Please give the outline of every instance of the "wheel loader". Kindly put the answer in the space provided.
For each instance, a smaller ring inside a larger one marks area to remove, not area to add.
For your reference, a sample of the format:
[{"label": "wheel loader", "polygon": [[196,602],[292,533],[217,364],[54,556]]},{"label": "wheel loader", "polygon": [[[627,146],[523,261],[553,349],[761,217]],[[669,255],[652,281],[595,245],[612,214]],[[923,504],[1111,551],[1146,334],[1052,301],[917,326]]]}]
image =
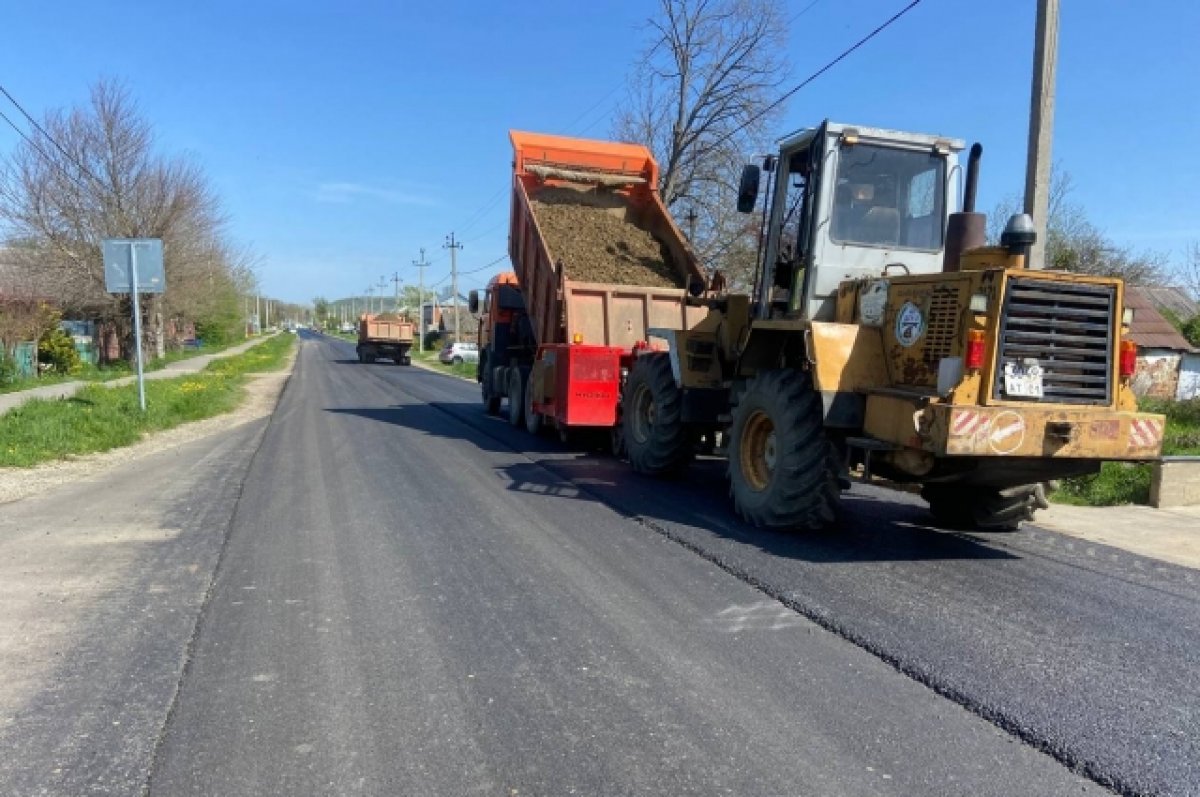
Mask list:
[{"label": "wheel loader", "polygon": [[621,444],[635,470],[656,475],[681,470],[704,440],[726,455],[731,496],[738,514],[756,526],[809,530],[835,522],[851,470],[919,486],[936,520],[957,527],[1012,530],[1046,504],[1046,490],[1058,479],[1096,472],[1104,461],[1144,462],[1160,455],[1164,417],[1139,412],[1130,384],[1137,349],[1127,335],[1132,312],[1124,308],[1121,280],[1050,271],[1028,260],[1035,233],[1029,216],[1013,216],[997,246],[985,246],[985,218],[974,211],[981,147],[973,146],[965,169],[959,161],[963,140],[827,122],[784,139],[777,153],[743,171],[737,209],[749,213],[763,199],[758,266],[751,293],[691,296],[688,303],[709,308],[706,317],[685,330],[653,329],[625,377],[619,405]]}]

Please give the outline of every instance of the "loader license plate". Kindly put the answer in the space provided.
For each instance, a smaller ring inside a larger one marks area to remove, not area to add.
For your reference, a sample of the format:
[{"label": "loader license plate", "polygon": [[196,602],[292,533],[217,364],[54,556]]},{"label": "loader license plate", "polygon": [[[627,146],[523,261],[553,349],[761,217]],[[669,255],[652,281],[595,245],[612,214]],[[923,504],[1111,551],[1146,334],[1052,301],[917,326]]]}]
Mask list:
[{"label": "loader license plate", "polygon": [[1006,362],[1004,372],[1004,391],[1006,395],[1014,397],[1031,398],[1039,398],[1043,396],[1042,378],[1043,370],[1036,361],[1027,361],[1022,363],[1014,362]]}]

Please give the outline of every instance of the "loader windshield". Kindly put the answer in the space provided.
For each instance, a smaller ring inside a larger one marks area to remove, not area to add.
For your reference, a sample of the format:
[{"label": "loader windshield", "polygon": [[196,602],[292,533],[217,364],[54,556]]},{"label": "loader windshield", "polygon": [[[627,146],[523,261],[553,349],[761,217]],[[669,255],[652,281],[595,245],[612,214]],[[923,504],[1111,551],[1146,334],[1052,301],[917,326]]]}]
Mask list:
[{"label": "loader windshield", "polygon": [[945,215],[945,159],[934,152],[898,149],[865,144],[841,147],[838,160],[831,230],[831,237],[838,243],[929,251],[941,249],[943,241],[943,222]]}]

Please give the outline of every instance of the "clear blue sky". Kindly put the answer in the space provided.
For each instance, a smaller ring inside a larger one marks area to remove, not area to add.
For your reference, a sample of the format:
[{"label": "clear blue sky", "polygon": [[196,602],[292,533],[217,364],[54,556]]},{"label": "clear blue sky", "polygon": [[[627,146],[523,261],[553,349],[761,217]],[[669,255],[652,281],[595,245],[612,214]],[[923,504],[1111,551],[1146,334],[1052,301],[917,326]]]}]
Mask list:
[{"label": "clear blue sky", "polygon": [[[260,253],[265,292],[293,302],[355,294],[395,271],[414,285],[419,247],[428,254],[427,285],[450,270],[443,240],[452,229],[463,243],[460,271],[476,270],[505,255],[511,128],[605,137],[630,66],[644,45],[655,2],[532,0],[523,3],[210,0],[203,2],[8,2],[4,3],[0,80],[32,113],[86,101],[89,84],[102,76],[122,79],[155,127],[163,152],[188,154],[206,168],[230,216],[233,235]],[[1077,201],[1116,242],[1181,258],[1186,245],[1200,237],[1200,5],[1192,0],[1062,0],[1054,159],[1072,174]],[[1023,185],[1035,0],[925,0],[902,20],[789,101],[777,131],[780,135],[825,119],[956,136],[985,143],[980,205],[985,211]],[[907,0],[818,0],[786,0],[791,31],[789,88],[903,6]],[[461,279],[464,293],[507,264],[507,260]],[[18,136],[0,124],[0,153],[12,150]]]}]

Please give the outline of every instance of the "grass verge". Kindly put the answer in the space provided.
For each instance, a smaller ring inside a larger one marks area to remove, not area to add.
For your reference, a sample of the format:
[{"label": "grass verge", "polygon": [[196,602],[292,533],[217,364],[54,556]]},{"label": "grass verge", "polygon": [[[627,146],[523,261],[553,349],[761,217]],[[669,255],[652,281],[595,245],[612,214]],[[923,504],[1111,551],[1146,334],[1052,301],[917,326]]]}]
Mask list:
[{"label": "grass verge", "polygon": [[457,364],[449,364],[441,363],[438,359],[438,354],[440,347],[427,350],[422,353],[413,348],[411,355],[414,362],[419,362],[441,372],[473,380],[476,378],[476,363],[470,362],[465,362]]},{"label": "grass verge", "polygon": [[[1152,465],[1108,462],[1102,464],[1100,473],[1064,480],[1060,490],[1054,494],[1053,500],[1058,503],[1093,506],[1110,506],[1128,504],[1147,504],[1149,500],[1152,472]],[[1182,402],[1170,402],[1158,400],[1142,400],[1138,406],[1142,411],[1164,414],[1167,420],[1164,433],[1163,456],[1200,455],[1200,398]]]},{"label": "grass verge", "polygon": [[86,386],[68,400],[32,400],[0,417],[0,467],[27,467],[49,461],[126,446],[136,442],[148,433],[167,429],[192,421],[208,418],[234,409],[242,400],[247,374],[281,368],[296,340],[291,335],[277,335],[241,354],[213,361],[203,372],[170,379],[146,381],[147,411],[139,411],[136,384],[109,389],[98,384]]},{"label": "grass verge", "polygon": [[[25,377],[0,383],[0,394],[16,392],[74,381],[89,381],[102,382],[133,375],[136,371],[127,361],[117,361],[100,366],[85,365],[75,374],[59,374],[49,373],[36,377]],[[144,364],[144,371],[148,372],[160,370],[170,364],[199,356],[215,354],[246,341],[238,341],[233,343],[218,346],[208,345],[184,348],[169,352],[164,357],[147,359]]]}]

